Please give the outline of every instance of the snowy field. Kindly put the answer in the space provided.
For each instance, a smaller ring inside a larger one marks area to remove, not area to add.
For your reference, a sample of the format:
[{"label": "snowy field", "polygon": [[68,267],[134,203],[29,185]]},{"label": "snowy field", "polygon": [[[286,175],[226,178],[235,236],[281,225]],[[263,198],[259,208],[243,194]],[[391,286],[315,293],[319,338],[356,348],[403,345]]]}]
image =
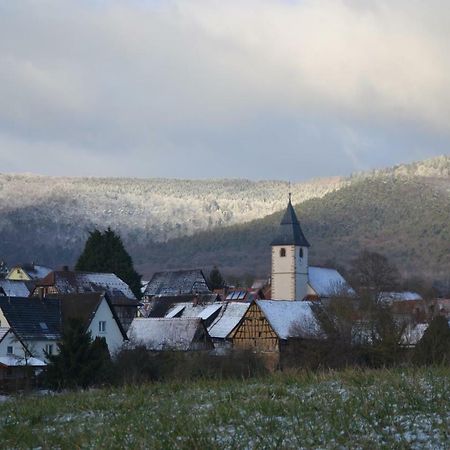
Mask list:
[{"label": "snowy field", "polygon": [[2,448],[92,448],[213,449],[217,448],[238,449],[308,449],[312,448],[369,449],[448,449],[450,445],[450,368],[413,371],[348,371],[323,374],[279,374],[260,380],[174,382],[127,388],[8,399],[0,405],[0,440]]}]

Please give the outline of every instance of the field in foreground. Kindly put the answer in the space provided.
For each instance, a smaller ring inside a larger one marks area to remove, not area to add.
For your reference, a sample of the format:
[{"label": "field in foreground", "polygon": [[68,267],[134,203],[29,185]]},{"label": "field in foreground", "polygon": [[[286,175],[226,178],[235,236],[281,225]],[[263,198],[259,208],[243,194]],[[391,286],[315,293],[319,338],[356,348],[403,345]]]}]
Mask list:
[{"label": "field in foreground", "polygon": [[450,368],[428,370],[382,371],[357,372],[352,370],[322,374],[278,374],[263,379],[166,383],[64,394],[15,398],[0,404],[0,440],[2,448],[149,448],[161,449],[182,448],[194,449],[235,448],[293,449],[306,448],[391,448],[449,449],[450,435]]}]

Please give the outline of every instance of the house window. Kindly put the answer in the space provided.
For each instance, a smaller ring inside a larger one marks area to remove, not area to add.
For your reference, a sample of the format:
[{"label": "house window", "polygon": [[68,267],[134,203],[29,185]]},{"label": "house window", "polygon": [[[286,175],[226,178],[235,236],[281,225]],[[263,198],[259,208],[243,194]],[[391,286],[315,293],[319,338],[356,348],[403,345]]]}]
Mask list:
[{"label": "house window", "polygon": [[46,344],[45,349],[46,354],[51,355],[53,354],[53,344]]},{"label": "house window", "polygon": [[7,346],[7,353],[8,355],[12,355],[13,353],[13,346]]},{"label": "house window", "polygon": [[286,250],[285,248],[281,248],[280,251],[280,257],[285,257],[286,255]]},{"label": "house window", "polygon": [[105,333],[106,331],[106,321],[99,321],[99,333]]}]

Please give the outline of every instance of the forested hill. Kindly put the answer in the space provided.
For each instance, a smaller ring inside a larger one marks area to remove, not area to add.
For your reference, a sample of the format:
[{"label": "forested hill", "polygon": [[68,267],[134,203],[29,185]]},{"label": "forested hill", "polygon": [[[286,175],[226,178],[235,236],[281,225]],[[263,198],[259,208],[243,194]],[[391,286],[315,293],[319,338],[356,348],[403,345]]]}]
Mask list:
[{"label": "forested hill", "polygon": [[[393,260],[406,275],[416,274],[438,280],[448,279],[450,272],[450,186],[448,177],[419,177],[395,176],[391,175],[357,179],[350,185],[319,199],[311,199],[296,207],[304,232],[311,245],[311,262],[315,264],[330,265],[337,267],[345,266],[362,248],[381,252]],[[172,268],[183,266],[205,266],[217,264],[226,271],[243,274],[268,274],[270,267],[270,242],[281,217],[281,211],[261,219],[244,224],[200,233],[192,237],[172,240],[163,245],[154,245],[148,248],[145,259],[148,270],[165,267]]]},{"label": "forested hill", "polygon": [[[279,181],[217,180],[196,180],[46,177],[33,175],[0,175],[0,258],[12,264],[24,261],[38,261],[43,264],[56,265],[73,264],[82,249],[90,230],[110,227],[119,233],[127,245],[138,243],[134,256],[142,258],[141,246],[151,241],[164,241],[170,238],[189,235],[199,231],[227,225],[247,222],[256,218],[261,218],[282,208],[289,190],[288,182]],[[295,198],[299,201],[321,196],[346,184],[347,180],[336,178],[291,184],[291,189]]]},{"label": "forested hill", "polygon": [[[269,246],[273,228],[279,220],[279,212],[286,207],[288,183],[281,181],[214,180],[201,181],[156,179],[72,178],[25,175],[0,175],[0,258],[11,264],[28,261],[34,261],[52,266],[73,265],[81,251],[90,230],[110,227],[121,235],[134,260],[147,278],[156,269],[199,266],[203,268],[215,263],[236,273],[265,274],[269,267]],[[345,178],[325,179],[291,185],[294,201],[301,204],[298,212],[312,246],[312,259],[317,263],[325,263],[328,259],[344,264],[363,246],[391,254],[401,266],[413,270],[423,270],[436,276],[448,270],[450,158],[444,156],[425,161]]]}]

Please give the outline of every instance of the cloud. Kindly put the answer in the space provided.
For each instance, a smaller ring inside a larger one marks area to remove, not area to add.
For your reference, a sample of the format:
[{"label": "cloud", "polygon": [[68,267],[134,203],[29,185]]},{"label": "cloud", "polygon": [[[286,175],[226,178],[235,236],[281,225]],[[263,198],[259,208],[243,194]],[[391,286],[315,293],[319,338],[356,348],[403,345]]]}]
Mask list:
[{"label": "cloud", "polygon": [[[58,160],[76,160],[75,155],[86,155],[80,162],[104,161],[100,173],[118,174],[121,167],[124,175],[227,176],[235,161],[256,165],[262,177],[290,177],[300,172],[285,168],[281,161],[308,168],[308,173],[315,176],[348,171],[381,163],[372,153],[383,152],[382,165],[407,159],[413,134],[424,145],[413,152],[421,157],[446,150],[450,139],[450,43],[448,27],[450,4],[437,0],[359,1],[329,0],[305,1],[233,0],[70,2],[29,0],[1,4],[0,13],[0,162],[11,171],[6,142],[14,141],[27,156],[22,169],[58,173],[62,166],[44,165],[37,160],[32,168],[27,165],[33,152],[58,154]],[[81,166],[66,168],[80,174],[92,171]],[[236,171],[240,177],[251,171],[244,167]],[[389,146],[388,136],[397,147]]]}]

